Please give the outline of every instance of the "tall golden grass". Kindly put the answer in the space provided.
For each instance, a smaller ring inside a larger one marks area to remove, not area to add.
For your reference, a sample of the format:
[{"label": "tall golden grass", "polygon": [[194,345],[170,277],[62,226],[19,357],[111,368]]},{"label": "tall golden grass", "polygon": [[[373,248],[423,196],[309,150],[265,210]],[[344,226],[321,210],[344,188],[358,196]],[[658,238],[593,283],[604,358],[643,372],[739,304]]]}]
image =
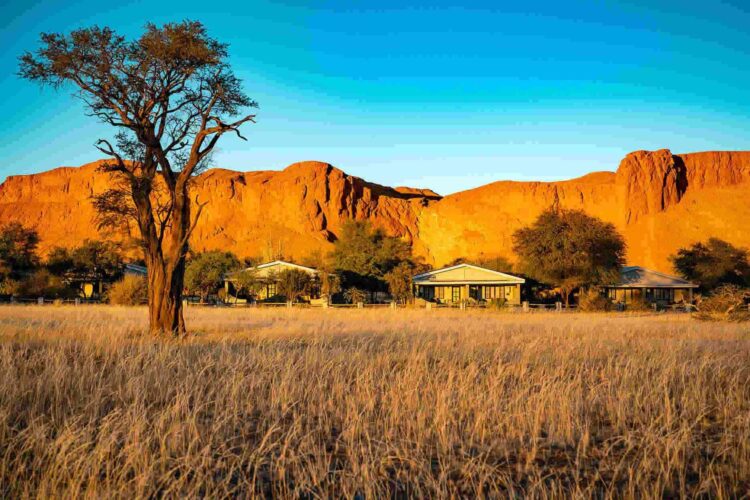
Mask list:
[{"label": "tall golden grass", "polygon": [[0,308],[0,496],[9,497],[278,496],[282,497],[485,496],[527,495],[538,497],[742,496],[750,489],[750,336],[747,325],[701,323],[684,316],[634,316],[570,314],[507,315],[489,311],[245,310],[189,309],[187,319],[195,334],[179,342],[154,341],[140,335],[146,330],[146,310],[111,307],[6,307]]}]

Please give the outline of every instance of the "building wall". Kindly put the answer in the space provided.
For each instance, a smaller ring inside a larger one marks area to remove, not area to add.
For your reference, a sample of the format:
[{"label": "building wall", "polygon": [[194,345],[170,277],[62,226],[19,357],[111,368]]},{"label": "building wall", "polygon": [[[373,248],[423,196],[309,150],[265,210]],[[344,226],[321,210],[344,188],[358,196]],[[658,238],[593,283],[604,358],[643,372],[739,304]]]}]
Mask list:
[{"label": "building wall", "polygon": [[464,285],[424,285],[420,284],[417,291],[419,296],[428,300],[434,300],[440,303],[445,303],[458,302],[471,299],[487,301],[495,299],[504,299],[510,304],[520,305],[521,301],[521,289],[520,284],[474,285],[462,284]]},{"label": "building wall", "polygon": [[[278,284],[274,282],[268,282],[263,285],[258,292],[253,295],[254,299],[258,301],[281,302],[285,302],[286,298],[278,293]],[[300,297],[300,300],[307,302],[320,297],[319,290],[313,289],[311,295],[304,295]],[[231,281],[225,281],[225,287],[226,293],[233,296],[236,294],[236,290]]]},{"label": "building wall", "polygon": [[634,288],[611,288],[607,289],[607,295],[612,301],[626,304],[641,300],[651,303],[656,302],[669,303],[688,302],[691,298],[691,294],[690,289],[674,288],[665,288],[653,287],[648,289]]}]

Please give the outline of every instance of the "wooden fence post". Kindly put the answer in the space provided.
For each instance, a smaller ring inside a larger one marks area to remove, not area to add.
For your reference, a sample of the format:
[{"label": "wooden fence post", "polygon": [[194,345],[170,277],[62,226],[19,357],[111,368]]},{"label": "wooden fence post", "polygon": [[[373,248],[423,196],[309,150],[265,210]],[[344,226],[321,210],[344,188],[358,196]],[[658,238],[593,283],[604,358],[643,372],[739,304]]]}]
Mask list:
[{"label": "wooden fence post", "polygon": [[522,305],[523,312],[529,312],[530,310],[529,306],[529,302],[528,301],[524,301],[523,300]]},{"label": "wooden fence post", "polygon": [[364,308],[364,303],[362,302],[357,302],[357,308]]},{"label": "wooden fence post", "polygon": [[37,300],[38,305],[44,305],[44,298],[42,297],[38,297],[38,302]]},{"label": "wooden fence post", "polygon": [[562,302],[558,301],[555,304],[555,308],[557,312],[561,312],[562,310]]}]

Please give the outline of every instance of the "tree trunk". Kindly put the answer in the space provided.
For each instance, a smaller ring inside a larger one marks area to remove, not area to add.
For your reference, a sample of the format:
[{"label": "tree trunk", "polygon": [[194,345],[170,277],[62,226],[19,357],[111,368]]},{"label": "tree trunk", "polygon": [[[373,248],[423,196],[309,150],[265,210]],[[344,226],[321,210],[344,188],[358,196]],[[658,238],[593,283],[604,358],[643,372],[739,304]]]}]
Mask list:
[{"label": "tree trunk", "polygon": [[565,287],[562,287],[561,290],[563,296],[563,300],[565,308],[566,309],[570,308],[569,307],[569,301],[571,290]]},{"label": "tree trunk", "polygon": [[171,195],[173,200],[171,226],[168,234],[159,238],[156,223],[152,215],[151,206],[148,192],[135,200],[140,213],[139,221],[143,238],[145,258],[148,271],[149,332],[154,336],[183,336],[186,332],[182,308],[182,294],[184,287],[185,261],[187,252],[187,239],[189,235],[190,205],[186,185],[180,185]]},{"label": "tree trunk", "polygon": [[184,265],[180,274],[180,266],[170,273],[169,264],[159,259],[147,261],[149,280],[148,292],[149,306],[149,330],[152,335],[161,336],[183,336],[186,332],[182,308],[182,294],[184,278]]}]

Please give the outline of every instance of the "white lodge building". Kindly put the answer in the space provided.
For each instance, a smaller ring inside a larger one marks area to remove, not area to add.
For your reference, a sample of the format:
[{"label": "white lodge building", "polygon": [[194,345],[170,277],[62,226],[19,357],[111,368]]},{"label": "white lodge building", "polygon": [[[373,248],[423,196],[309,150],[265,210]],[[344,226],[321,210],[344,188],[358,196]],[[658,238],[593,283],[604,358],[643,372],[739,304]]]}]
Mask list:
[{"label": "white lodge building", "polygon": [[413,278],[413,283],[416,289],[416,296],[429,301],[435,301],[441,303],[456,303],[470,299],[481,301],[488,301],[500,299],[506,300],[508,304],[521,304],[521,285],[526,282],[523,278],[469,264],[460,264],[455,266],[439,269],[418,275]]}]

